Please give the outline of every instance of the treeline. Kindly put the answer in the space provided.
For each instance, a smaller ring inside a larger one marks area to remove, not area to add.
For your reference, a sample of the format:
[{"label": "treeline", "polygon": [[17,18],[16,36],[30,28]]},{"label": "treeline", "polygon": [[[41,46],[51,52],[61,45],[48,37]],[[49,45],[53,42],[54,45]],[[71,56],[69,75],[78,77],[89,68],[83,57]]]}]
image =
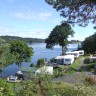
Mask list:
[{"label": "treeline", "polygon": [[80,43],[82,41],[76,40],[72,40],[68,42],[72,44],[76,43]]},{"label": "treeline", "polygon": [[9,42],[17,40],[24,41],[27,43],[31,43],[29,44],[34,43],[40,43],[45,42],[45,39],[32,38],[25,38],[14,36],[0,36],[0,38],[4,40],[8,43],[11,43]]},{"label": "treeline", "polygon": [[92,54],[96,53],[96,33],[94,33],[94,34],[86,38],[85,39],[82,43],[82,49],[88,54]]}]

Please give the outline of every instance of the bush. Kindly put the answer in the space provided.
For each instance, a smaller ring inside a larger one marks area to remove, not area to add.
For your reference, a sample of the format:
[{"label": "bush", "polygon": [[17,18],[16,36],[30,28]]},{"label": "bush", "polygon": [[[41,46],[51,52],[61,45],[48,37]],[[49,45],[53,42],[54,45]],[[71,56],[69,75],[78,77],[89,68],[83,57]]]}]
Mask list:
[{"label": "bush", "polygon": [[31,65],[30,63],[30,67],[34,67],[34,66],[33,62]]},{"label": "bush", "polygon": [[94,92],[90,87],[87,87],[83,85],[78,85],[80,84],[76,85],[69,84],[67,83],[60,82],[56,83],[53,85],[56,92],[56,94],[59,94],[55,96],[96,96],[96,93],[95,95],[96,91],[95,94]]},{"label": "bush", "polygon": [[38,67],[41,67],[45,65],[44,58],[40,58],[42,59],[38,59],[37,64]]},{"label": "bush", "polygon": [[94,74],[96,74],[96,68],[94,68]]},{"label": "bush", "polygon": [[85,58],[84,63],[85,64],[91,63],[90,62],[89,58]]},{"label": "bush", "polygon": [[91,84],[92,85],[96,84],[96,79],[95,75],[93,75],[89,77],[85,77],[85,81],[87,84]]},{"label": "bush", "polygon": [[65,73],[66,73],[70,70],[69,67],[70,66],[59,66],[59,68],[55,69],[54,70],[54,77],[57,77],[65,75]]}]

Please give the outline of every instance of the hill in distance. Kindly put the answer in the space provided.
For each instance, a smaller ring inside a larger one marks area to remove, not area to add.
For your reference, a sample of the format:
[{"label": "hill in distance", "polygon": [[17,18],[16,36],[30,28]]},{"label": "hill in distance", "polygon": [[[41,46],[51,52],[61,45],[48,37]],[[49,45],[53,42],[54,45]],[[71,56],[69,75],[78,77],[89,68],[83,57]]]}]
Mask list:
[{"label": "hill in distance", "polygon": [[15,36],[0,36],[0,38],[6,41],[6,43],[8,43],[12,41],[19,40],[24,41],[31,44],[32,43],[44,43],[45,41],[45,39],[32,38],[26,38]]}]

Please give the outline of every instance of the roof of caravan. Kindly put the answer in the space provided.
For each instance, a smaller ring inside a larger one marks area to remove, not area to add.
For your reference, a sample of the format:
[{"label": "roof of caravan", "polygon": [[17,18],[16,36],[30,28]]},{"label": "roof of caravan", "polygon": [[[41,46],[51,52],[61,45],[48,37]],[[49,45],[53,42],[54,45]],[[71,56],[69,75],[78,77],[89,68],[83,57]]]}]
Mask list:
[{"label": "roof of caravan", "polygon": [[80,52],[84,52],[84,50],[77,50]]},{"label": "roof of caravan", "polygon": [[59,59],[70,58],[74,58],[74,55],[65,55],[63,56],[58,56],[54,59]]},{"label": "roof of caravan", "polygon": [[79,55],[79,51],[70,51],[65,53],[67,54],[70,53],[68,54],[73,53],[78,53]]},{"label": "roof of caravan", "polygon": [[79,53],[79,51],[72,51],[72,53]]}]

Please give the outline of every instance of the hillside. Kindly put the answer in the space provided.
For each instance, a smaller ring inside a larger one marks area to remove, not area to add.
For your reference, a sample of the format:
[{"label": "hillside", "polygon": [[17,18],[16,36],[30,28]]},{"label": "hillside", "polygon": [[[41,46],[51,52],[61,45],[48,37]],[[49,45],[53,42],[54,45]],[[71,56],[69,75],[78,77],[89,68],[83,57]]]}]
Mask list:
[{"label": "hillside", "polygon": [[4,40],[8,43],[15,40],[19,40],[24,41],[28,43],[40,43],[45,42],[45,39],[32,38],[25,38],[14,36],[0,36],[0,38],[4,39]]}]

